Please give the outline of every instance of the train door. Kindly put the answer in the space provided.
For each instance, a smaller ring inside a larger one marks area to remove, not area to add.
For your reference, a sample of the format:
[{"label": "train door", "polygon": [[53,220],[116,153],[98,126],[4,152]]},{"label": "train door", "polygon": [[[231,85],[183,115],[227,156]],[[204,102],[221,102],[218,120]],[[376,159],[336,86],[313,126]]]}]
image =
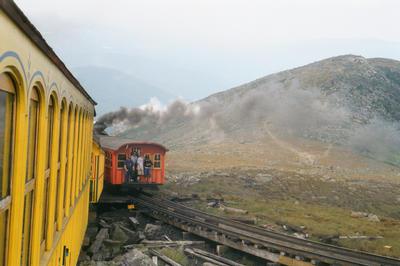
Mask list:
[{"label": "train door", "polygon": [[95,158],[95,178],[94,193],[95,197],[94,201],[96,201],[97,203],[98,197],[98,191],[99,175],[99,155],[96,155]]},{"label": "train door", "polygon": [[159,153],[155,153],[154,156],[153,164],[153,168],[152,183],[160,183],[161,169],[161,154]]},{"label": "train door", "polygon": [[8,235],[10,224],[10,219],[9,219],[11,203],[11,190],[12,176],[14,137],[15,131],[16,97],[14,84],[10,77],[9,77],[4,74],[0,74],[0,265],[5,265],[6,261],[8,241]]}]

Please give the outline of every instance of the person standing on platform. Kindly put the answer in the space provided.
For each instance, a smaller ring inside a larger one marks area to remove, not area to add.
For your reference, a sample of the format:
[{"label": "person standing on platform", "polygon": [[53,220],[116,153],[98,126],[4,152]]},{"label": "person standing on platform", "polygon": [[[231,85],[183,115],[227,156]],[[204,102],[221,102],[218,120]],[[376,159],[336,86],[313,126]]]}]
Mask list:
[{"label": "person standing on platform", "polygon": [[134,182],[137,182],[138,181],[137,164],[138,157],[136,152],[133,152],[131,157],[132,165],[132,172],[133,170],[132,176],[132,180],[130,181]]},{"label": "person standing on platform", "polygon": [[147,179],[148,178],[151,176],[151,168],[153,164],[149,157],[150,156],[146,156],[144,160],[144,175]]},{"label": "person standing on platform", "polygon": [[137,160],[137,166],[138,176],[143,176],[144,174],[144,160],[142,156],[139,156]]},{"label": "person standing on platform", "polygon": [[133,152],[131,155],[131,160],[133,163],[134,164],[138,163],[137,162],[138,156],[136,152]]},{"label": "person standing on platform", "polygon": [[125,182],[130,182],[132,177],[133,177],[133,164],[132,160],[128,157],[127,157],[124,163],[125,177]]}]

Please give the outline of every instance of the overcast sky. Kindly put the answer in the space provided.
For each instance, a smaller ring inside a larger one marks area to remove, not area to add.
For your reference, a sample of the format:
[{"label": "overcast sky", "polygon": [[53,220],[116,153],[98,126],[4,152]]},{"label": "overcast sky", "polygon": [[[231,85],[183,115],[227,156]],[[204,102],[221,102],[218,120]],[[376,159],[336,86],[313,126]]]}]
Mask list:
[{"label": "overcast sky", "polygon": [[115,68],[153,85],[190,100],[198,99],[214,92],[226,89],[268,74],[309,63],[324,58],[349,53],[371,57],[385,57],[400,60],[400,1],[392,0],[324,0],[283,1],[251,0],[103,0],[17,0],[16,2],[42,33],[48,42],[71,69],[81,66],[95,66]]}]

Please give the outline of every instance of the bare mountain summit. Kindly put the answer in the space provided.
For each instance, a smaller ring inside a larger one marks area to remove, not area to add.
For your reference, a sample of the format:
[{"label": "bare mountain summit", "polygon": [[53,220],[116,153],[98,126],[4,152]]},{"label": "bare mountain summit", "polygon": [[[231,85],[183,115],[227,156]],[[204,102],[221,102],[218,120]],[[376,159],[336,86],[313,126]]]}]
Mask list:
[{"label": "bare mountain summit", "polygon": [[188,105],[176,104],[163,113],[156,115],[148,115],[121,134],[126,137],[162,142],[172,148],[182,148],[192,145],[214,144],[232,141],[239,143],[261,143],[267,138],[279,141],[290,139],[301,139],[316,141],[321,143],[349,147],[356,151],[375,158],[396,164],[398,155],[396,149],[400,144],[400,137],[398,123],[400,119],[400,62],[394,60],[377,58],[367,59],[360,56],[344,55],[323,60],[304,66],[270,75],[220,93],[214,94],[206,98]]}]

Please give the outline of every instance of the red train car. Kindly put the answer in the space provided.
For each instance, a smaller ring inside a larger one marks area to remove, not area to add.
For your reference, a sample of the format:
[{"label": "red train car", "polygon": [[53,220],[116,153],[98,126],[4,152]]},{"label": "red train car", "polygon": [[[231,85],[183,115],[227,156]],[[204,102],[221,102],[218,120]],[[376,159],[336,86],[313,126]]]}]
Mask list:
[{"label": "red train car", "polygon": [[[162,145],[156,143],[135,141],[131,139],[126,139],[118,137],[106,136],[99,136],[99,140],[102,148],[105,152],[105,170],[104,174],[106,183],[117,186],[125,186],[138,188],[145,187],[155,187],[165,183],[165,155],[168,150]],[[134,152],[143,157],[148,156],[151,160],[153,164],[150,172],[150,176],[146,178],[143,174],[138,176],[138,182],[129,182],[125,176],[125,170],[124,168],[125,160],[130,157],[133,152]]]}]

